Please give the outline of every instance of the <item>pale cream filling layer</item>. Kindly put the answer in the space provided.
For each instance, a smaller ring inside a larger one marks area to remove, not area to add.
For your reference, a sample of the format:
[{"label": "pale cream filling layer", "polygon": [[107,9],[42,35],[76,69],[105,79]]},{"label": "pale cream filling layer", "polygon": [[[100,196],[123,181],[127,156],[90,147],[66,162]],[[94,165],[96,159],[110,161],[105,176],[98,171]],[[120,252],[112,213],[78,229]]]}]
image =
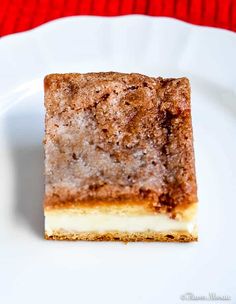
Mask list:
[{"label": "pale cream filling layer", "polygon": [[137,232],[142,232],[150,230],[155,232],[182,231],[186,231],[190,233],[194,231],[196,224],[195,216],[188,221],[171,219],[166,215],[161,214],[153,215],[126,215],[102,214],[83,214],[71,213],[45,212],[45,230],[48,236],[52,235],[56,231],[63,231],[72,233],[89,232],[109,232],[116,231],[132,233]]}]

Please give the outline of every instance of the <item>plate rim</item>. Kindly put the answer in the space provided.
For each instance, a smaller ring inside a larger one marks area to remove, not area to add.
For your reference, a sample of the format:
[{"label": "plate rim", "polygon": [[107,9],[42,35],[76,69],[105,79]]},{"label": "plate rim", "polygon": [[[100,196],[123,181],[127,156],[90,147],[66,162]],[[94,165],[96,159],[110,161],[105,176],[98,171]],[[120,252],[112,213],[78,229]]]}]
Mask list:
[{"label": "plate rim", "polygon": [[187,28],[192,28],[206,31],[210,31],[217,32],[223,34],[229,35],[232,37],[236,38],[236,32],[231,31],[227,29],[208,26],[202,25],[193,24],[173,17],[157,16],[153,16],[138,14],[128,14],[130,15],[110,16],[99,16],[87,15],[67,16],[48,21],[31,29],[24,31],[10,34],[0,37],[0,44],[7,40],[16,38],[27,35],[33,34],[46,29],[57,23],[60,24],[73,20],[81,20],[85,19],[96,20],[106,20],[129,19],[137,19],[156,20],[159,22],[167,23],[171,23],[181,25]]}]

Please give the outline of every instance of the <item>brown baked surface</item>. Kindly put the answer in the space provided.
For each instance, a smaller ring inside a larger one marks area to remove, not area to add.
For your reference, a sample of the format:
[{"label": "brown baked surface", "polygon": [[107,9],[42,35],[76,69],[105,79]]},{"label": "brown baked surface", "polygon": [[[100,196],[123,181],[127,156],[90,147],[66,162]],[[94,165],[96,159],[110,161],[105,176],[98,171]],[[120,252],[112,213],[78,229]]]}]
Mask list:
[{"label": "brown baked surface", "polygon": [[101,233],[97,232],[77,233],[68,233],[59,231],[54,233],[52,236],[48,236],[45,232],[45,238],[49,240],[65,240],[74,241],[78,240],[85,241],[113,241],[134,242],[132,241],[153,242],[157,241],[164,242],[190,242],[198,240],[197,234],[192,234],[188,232],[169,232],[163,233],[151,231],[143,232],[130,233],[120,232]]},{"label": "brown baked surface", "polygon": [[[74,207],[91,204],[120,204],[131,201],[140,203],[149,201],[149,208],[157,212],[167,212],[173,215],[176,209],[186,208],[197,201],[190,105],[190,86],[187,78],[171,79],[153,78],[138,74],[109,73],[69,74],[52,74],[45,77],[46,134],[45,139],[45,170],[46,186],[45,205],[46,209]],[[110,239],[109,234],[105,234],[102,239]],[[144,237],[136,235],[134,239],[140,240]],[[125,241],[125,235],[119,239]],[[159,240],[158,234],[154,239]],[[95,235],[93,239],[100,238]],[[67,239],[77,238],[71,236]],[[88,235],[82,238],[87,239]]]}]

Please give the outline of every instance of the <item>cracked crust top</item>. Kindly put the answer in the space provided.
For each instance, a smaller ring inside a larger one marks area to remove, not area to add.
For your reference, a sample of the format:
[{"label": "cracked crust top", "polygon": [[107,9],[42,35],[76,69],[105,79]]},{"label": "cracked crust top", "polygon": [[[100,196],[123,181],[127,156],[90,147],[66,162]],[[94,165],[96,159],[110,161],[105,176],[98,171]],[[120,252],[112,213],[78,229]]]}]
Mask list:
[{"label": "cracked crust top", "polygon": [[138,74],[128,74],[109,72],[107,73],[70,74],[52,74],[45,77],[46,134],[45,139],[45,164],[46,188],[45,207],[50,208],[86,202],[104,203],[132,201],[137,202],[147,201],[158,211],[171,212],[175,209],[197,202],[190,104],[190,86],[187,78],[171,79],[153,78]]}]

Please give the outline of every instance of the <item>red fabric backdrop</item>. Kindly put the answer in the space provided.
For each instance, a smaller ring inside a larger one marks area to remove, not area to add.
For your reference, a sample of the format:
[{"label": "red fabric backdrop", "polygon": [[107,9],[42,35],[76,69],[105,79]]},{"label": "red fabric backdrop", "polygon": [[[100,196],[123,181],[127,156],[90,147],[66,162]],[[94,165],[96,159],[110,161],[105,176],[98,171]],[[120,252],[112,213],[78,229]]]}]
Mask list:
[{"label": "red fabric backdrop", "polygon": [[223,28],[236,31],[236,0],[0,0],[0,36],[27,30],[53,19],[60,18],[64,16],[79,15],[87,15],[110,16],[133,14],[142,14],[154,16],[165,16],[174,17],[191,23]]}]

